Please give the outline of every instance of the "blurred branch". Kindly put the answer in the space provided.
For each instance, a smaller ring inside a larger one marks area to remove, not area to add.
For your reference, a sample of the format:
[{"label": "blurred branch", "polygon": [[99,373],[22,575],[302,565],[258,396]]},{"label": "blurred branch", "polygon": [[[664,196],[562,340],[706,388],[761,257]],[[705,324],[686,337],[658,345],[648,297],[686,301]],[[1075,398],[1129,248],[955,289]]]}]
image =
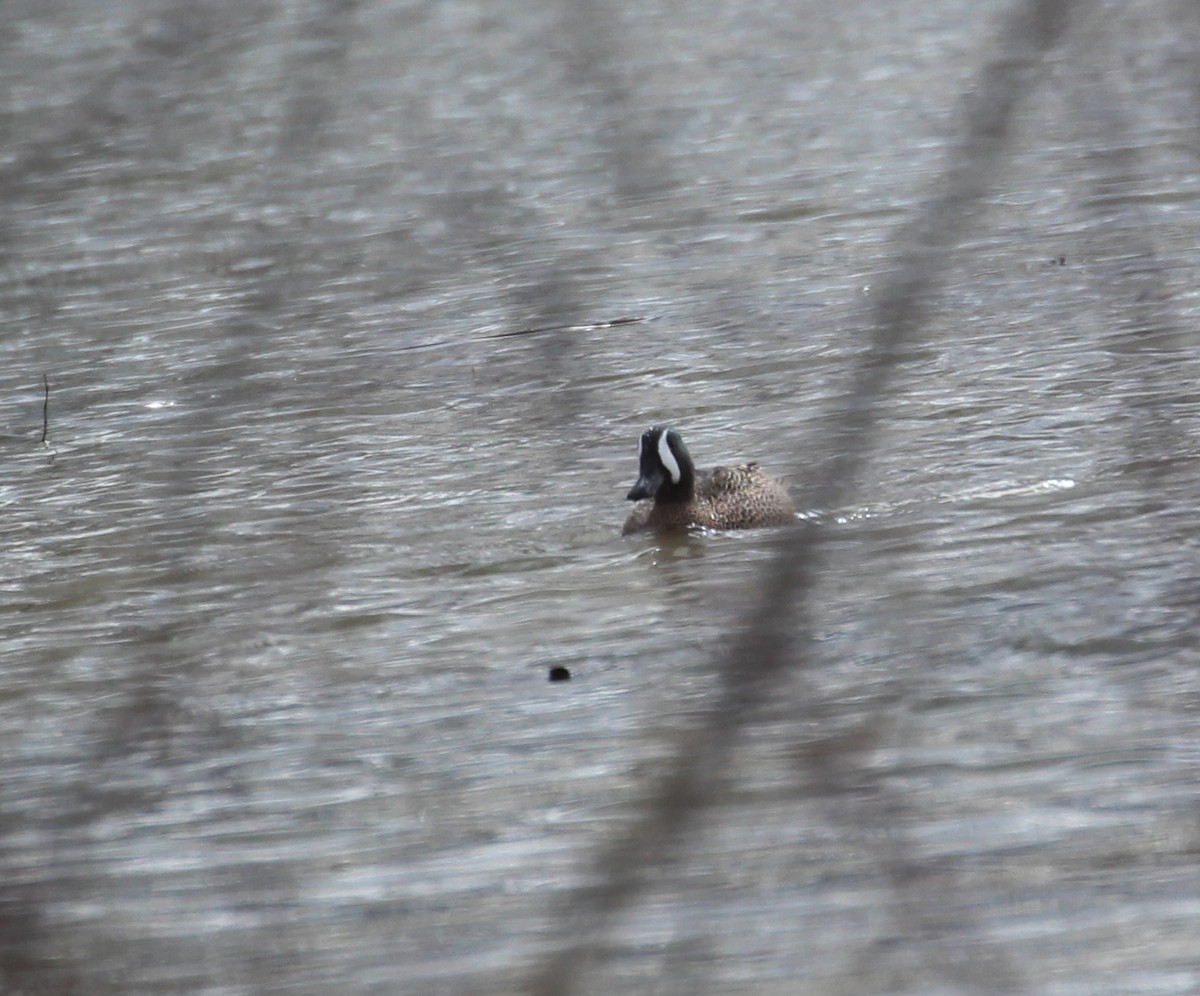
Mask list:
[{"label": "blurred branch", "polygon": [[[684,834],[710,801],[735,739],[785,669],[802,672],[808,663],[804,650],[808,637],[801,606],[814,588],[823,529],[807,521],[781,536],[779,548],[767,571],[759,607],[716,663],[723,690],[702,724],[681,745],[674,767],[651,791],[642,813],[597,855],[589,884],[570,898],[561,919],[572,942],[540,964],[526,989],[537,996],[554,996],[571,991],[589,961],[597,955],[604,930],[644,889],[648,871],[669,866],[681,857]],[[999,31],[994,58],[985,68],[965,110],[964,135],[924,212],[899,232],[897,265],[877,296],[870,348],[855,371],[845,403],[838,409],[825,452],[833,454],[817,472],[805,507],[830,508],[845,504],[866,459],[900,346],[916,336],[918,327],[951,250],[962,237],[1003,158],[1016,105],[1035,85],[1045,54],[1059,42],[1067,26],[1071,5],[1067,0],[1025,0],[1014,7]],[[989,988],[1011,985],[1013,972],[998,958],[984,959],[988,978],[970,965],[943,963],[938,967],[962,986]],[[890,835],[891,854],[882,855],[894,893],[901,899],[919,859],[907,854],[900,837]],[[845,781],[830,756],[814,751],[806,759],[819,779],[838,787]],[[855,805],[854,822],[888,829],[892,824],[885,812],[862,812],[865,807],[887,806],[885,802]],[[923,935],[936,934],[940,926],[925,916],[919,925]]]}]

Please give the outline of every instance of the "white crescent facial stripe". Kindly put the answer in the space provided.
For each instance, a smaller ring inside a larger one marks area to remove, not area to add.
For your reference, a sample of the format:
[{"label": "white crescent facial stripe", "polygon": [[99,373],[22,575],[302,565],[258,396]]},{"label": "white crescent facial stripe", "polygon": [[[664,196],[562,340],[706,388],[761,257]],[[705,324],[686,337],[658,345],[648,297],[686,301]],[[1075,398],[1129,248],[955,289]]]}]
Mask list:
[{"label": "white crescent facial stripe", "polygon": [[659,457],[664,467],[669,472],[673,484],[679,484],[681,479],[681,472],[679,464],[670,448],[666,432],[662,432],[659,438],[657,450]]}]

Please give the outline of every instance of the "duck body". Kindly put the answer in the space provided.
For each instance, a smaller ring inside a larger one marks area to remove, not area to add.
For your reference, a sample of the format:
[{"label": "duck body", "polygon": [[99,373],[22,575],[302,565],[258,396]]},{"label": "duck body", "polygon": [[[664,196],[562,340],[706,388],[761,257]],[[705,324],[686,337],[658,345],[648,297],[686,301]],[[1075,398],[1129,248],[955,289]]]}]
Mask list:
[{"label": "duck body", "polygon": [[754,528],[789,524],[795,521],[795,509],[784,484],[761,471],[756,463],[697,471],[678,431],[664,426],[655,426],[643,433],[639,443],[639,479],[626,497],[637,502],[622,531],[623,535],[645,530],[668,531],[699,527],[720,530]]}]

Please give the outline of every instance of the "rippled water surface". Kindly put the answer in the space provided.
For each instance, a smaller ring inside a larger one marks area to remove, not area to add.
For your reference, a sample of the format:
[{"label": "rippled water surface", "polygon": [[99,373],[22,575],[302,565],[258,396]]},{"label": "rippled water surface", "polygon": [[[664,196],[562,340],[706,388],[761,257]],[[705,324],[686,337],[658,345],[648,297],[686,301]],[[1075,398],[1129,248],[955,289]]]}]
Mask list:
[{"label": "rippled water surface", "polygon": [[922,321],[879,394],[878,425],[837,508],[813,507],[857,364],[871,347],[882,292],[911,246],[908,223],[944,185],[969,100],[986,87],[1004,4],[486,4],[455,1],[347,4],[8,4],[0,39],[7,144],[0,154],[0,635],[0,872],[0,987],[13,992],[519,992],[582,931],[606,846],[630,827],[720,698],[720,675],[782,543],[779,533],[620,538],[639,431],[654,421],[678,425],[700,464],[747,458],[788,476],[821,541],[815,582],[795,620],[797,662],[735,731],[702,801],[599,934],[599,954],[570,980],[582,992],[1192,992],[1200,987],[1198,544],[1200,164],[1196,149],[1195,14],[1136,4],[1107,19],[1075,11],[1060,45],[1028,75],[978,208],[934,273]]}]

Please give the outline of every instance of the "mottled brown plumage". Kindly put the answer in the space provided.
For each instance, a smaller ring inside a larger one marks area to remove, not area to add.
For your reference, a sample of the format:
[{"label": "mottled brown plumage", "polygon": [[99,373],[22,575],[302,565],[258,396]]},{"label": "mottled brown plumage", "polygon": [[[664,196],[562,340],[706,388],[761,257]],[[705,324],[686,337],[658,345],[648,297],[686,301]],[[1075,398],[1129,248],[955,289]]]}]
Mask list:
[{"label": "mottled brown plumage", "polygon": [[795,509],[784,484],[762,472],[755,463],[697,471],[677,431],[665,427],[654,427],[644,432],[639,444],[639,479],[627,497],[638,502],[625,523],[623,534],[646,530],[677,530],[700,527],[722,530],[784,525],[795,521]]}]

